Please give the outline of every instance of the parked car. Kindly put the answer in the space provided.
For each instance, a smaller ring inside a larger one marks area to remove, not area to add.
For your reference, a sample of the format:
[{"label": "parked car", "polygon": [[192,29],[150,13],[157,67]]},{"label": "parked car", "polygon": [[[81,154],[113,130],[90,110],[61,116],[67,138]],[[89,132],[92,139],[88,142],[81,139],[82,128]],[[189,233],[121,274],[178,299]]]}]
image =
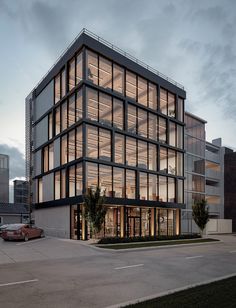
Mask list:
[{"label": "parked car", "polygon": [[5,225],[1,225],[0,228],[0,236],[1,236],[3,231],[10,225],[8,224],[3,224]]},{"label": "parked car", "polygon": [[44,237],[44,233],[43,229],[27,224],[10,224],[2,233],[2,238],[5,240],[21,240],[28,241],[28,240],[33,238]]}]

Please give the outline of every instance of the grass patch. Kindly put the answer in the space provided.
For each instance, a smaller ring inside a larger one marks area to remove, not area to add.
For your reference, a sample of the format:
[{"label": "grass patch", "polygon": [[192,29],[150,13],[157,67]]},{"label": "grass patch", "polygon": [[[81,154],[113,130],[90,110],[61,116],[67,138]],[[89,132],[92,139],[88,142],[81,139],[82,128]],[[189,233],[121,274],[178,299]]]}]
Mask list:
[{"label": "grass patch", "polygon": [[199,243],[210,242],[214,242],[219,240],[208,238],[210,239],[199,239],[183,240],[179,240],[163,241],[157,242],[159,241],[154,242],[134,243],[130,243],[114,244],[96,245],[97,247],[101,248],[116,249],[114,250],[125,249],[134,248],[151,247],[155,247],[171,245],[186,244]]},{"label": "grass patch", "polygon": [[178,292],[169,295],[131,305],[126,306],[126,308],[181,308],[196,308],[194,307],[208,308],[215,307],[226,308],[236,307],[236,276],[229,278],[219,281]]}]

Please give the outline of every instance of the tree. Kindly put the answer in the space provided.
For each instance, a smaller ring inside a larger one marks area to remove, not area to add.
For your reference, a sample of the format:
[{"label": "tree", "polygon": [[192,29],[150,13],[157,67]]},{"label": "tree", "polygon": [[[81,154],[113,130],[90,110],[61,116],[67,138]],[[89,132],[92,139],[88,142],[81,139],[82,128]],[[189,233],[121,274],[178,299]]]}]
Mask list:
[{"label": "tree", "polygon": [[91,232],[94,236],[101,231],[103,225],[105,220],[105,216],[107,211],[107,209],[105,205],[106,201],[105,192],[101,195],[101,189],[97,186],[94,190],[91,186],[91,188],[88,188],[86,195],[84,197],[84,214],[83,214],[85,218],[88,222],[89,223]]},{"label": "tree", "polygon": [[207,205],[207,201],[203,199],[203,200],[197,202],[193,205],[192,210],[192,216],[195,222],[199,228],[200,230],[201,236],[206,225],[209,220],[209,214]]}]

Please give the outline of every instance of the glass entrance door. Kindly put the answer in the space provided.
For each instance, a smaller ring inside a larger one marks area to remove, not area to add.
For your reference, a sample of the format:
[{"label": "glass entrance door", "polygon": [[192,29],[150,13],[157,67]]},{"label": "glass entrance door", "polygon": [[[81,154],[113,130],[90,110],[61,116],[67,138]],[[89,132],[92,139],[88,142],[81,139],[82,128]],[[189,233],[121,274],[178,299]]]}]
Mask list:
[{"label": "glass entrance door", "polygon": [[139,217],[128,217],[128,236],[131,237],[140,236],[141,218]]},{"label": "glass entrance door", "polygon": [[81,239],[82,237],[82,216],[80,212],[80,205],[75,204],[77,205],[71,205],[71,239],[76,239],[74,240]]}]

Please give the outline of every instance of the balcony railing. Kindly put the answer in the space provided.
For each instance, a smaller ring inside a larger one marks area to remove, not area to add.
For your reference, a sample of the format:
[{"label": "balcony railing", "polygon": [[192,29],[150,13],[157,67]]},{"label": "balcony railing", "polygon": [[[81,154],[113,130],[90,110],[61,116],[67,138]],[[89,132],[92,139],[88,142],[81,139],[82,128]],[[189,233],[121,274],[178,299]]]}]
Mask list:
[{"label": "balcony railing", "polygon": [[215,162],[219,162],[220,159],[219,154],[214,153],[207,151],[206,152],[206,160],[212,161]]},{"label": "balcony railing", "polygon": [[213,187],[215,186],[206,185],[206,195],[220,195],[220,187]]},{"label": "balcony railing", "polygon": [[206,177],[209,178],[218,180],[220,179],[220,175],[221,175],[219,171],[217,171],[210,169],[206,169]]}]

